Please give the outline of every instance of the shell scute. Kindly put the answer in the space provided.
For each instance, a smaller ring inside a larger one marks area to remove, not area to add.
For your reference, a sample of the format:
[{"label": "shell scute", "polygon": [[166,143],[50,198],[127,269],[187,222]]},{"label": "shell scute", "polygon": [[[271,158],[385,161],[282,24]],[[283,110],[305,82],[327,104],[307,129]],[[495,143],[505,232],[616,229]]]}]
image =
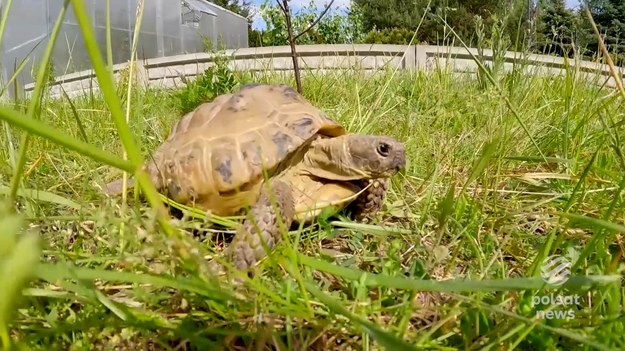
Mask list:
[{"label": "shell scute", "polygon": [[280,130],[275,130],[271,136],[271,140],[275,147],[276,151],[274,156],[277,160],[281,160],[294,150],[301,144],[301,140],[297,140],[288,134]]},{"label": "shell scute", "polygon": [[[238,152],[235,141],[233,139],[220,142],[217,147],[211,148],[210,163],[211,171],[210,177],[214,181],[215,190],[219,192],[224,192],[235,189],[243,184],[247,181],[246,177],[247,171],[244,163]],[[203,182],[210,183],[206,178]]]},{"label": "shell scute", "polygon": [[231,96],[227,103],[227,107],[228,111],[236,113],[242,111],[246,110],[248,103],[248,101],[242,93],[238,93]]},{"label": "shell scute", "polygon": [[309,138],[317,132],[318,128],[315,124],[312,116],[304,115],[297,119],[292,119],[288,120],[285,124],[285,128],[292,132],[292,133],[300,138],[305,140]]}]

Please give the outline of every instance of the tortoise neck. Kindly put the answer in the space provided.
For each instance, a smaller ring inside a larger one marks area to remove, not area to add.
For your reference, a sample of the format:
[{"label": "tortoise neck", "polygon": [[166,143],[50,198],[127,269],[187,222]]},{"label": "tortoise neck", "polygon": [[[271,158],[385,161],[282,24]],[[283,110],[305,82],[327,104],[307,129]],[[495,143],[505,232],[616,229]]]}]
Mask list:
[{"label": "tortoise neck", "polygon": [[302,171],[307,174],[324,179],[342,181],[361,179],[368,176],[364,170],[353,166],[353,158],[350,152],[347,141],[350,135],[344,135],[339,137],[329,138],[321,136],[313,141],[303,158],[302,163]]}]

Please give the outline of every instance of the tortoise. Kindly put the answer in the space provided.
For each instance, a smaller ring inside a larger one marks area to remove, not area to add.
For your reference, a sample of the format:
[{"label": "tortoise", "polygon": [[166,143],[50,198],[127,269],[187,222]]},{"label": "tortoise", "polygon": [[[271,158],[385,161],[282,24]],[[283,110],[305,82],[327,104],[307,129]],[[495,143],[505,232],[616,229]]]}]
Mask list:
[{"label": "tortoise", "polygon": [[[359,220],[372,217],[380,210],[387,190],[389,178],[406,166],[405,144],[389,136],[349,134],[343,126],[330,118],[286,84],[249,84],[241,87],[238,92],[218,96],[211,102],[202,103],[174,124],[168,137],[156,150],[144,168],[158,191],[179,203],[188,204],[219,216],[235,215],[247,209],[248,213],[225,254],[237,270],[248,269],[267,254],[262,243],[271,251],[281,238],[279,219],[287,229],[294,223],[309,223],[326,207],[332,205],[336,210],[351,209],[353,218]],[[112,195],[122,192],[121,179],[105,185],[105,193]]]}]

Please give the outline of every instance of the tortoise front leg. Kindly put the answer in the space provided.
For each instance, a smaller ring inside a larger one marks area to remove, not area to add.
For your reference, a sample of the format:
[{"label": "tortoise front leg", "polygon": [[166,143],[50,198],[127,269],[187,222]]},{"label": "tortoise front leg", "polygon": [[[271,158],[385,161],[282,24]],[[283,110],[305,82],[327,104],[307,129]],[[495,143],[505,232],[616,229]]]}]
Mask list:
[{"label": "tortoise front leg", "polygon": [[381,179],[362,180],[362,186],[363,188],[370,184],[370,187],[360,194],[356,200],[350,204],[352,214],[355,220],[359,221],[373,218],[382,208],[383,204],[388,188],[389,178],[379,178]]},{"label": "tortoise front leg", "polygon": [[265,183],[256,203],[251,208],[248,215],[235,235],[227,253],[229,259],[237,270],[246,270],[253,266],[259,260],[267,255],[264,244],[270,252],[281,239],[282,234],[279,222],[279,217],[288,231],[293,220],[294,214],[294,201],[292,191],[289,185],[283,181],[276,180],[269,182],[269,190]]}]

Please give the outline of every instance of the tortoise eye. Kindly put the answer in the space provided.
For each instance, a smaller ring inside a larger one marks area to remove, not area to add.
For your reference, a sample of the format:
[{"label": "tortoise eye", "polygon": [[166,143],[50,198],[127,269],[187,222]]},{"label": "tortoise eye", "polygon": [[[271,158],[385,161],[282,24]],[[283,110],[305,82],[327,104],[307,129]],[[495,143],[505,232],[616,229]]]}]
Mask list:
[{"label": "tortoise eye", "polygon": [[384,143],[380,143],[377,148],[377,151],[381,156],[386,157],[389,155],[390,147],[388,144]]}]

